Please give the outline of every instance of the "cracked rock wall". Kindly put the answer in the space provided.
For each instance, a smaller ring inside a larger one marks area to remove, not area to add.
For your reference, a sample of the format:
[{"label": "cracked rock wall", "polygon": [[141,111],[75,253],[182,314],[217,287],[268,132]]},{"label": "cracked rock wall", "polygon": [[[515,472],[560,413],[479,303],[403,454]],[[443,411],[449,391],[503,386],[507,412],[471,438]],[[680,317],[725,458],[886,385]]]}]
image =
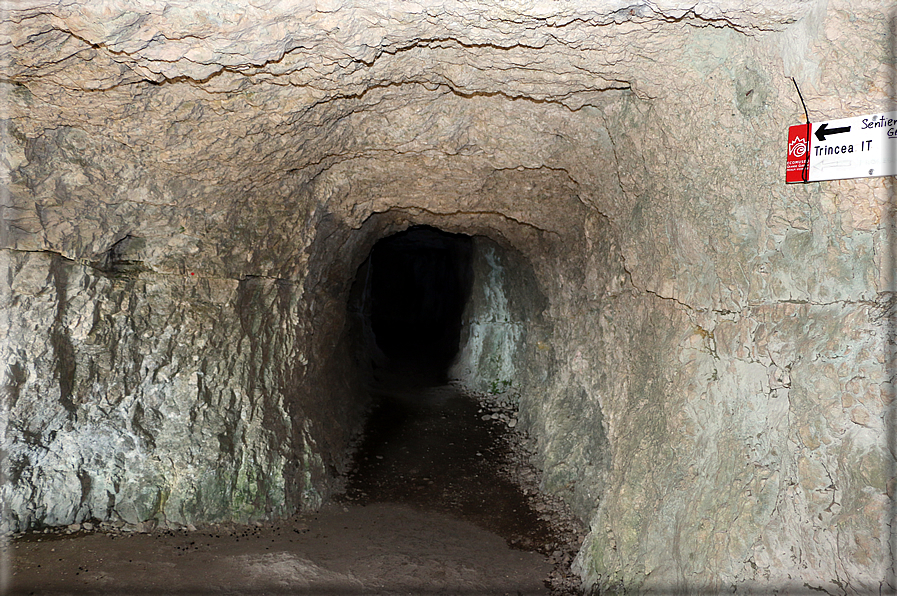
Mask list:
[{"label": "cracked rock wall", "polygon": [[308,315],[298,293],[288,282],[263,278],[236,280],[112,272],[72,261],[52,252],[4,252],[3,320],[7,374],[4,384],[4,526],[9,529],[23,529],[95,519],[133,525],[149,521],[175,527],[197,522],[226,519],[250,520],[290,515],[296,508],[315,508],[325,498],[348,437],[323,426],[326,413],[350,421],[358,415],[342,400],[308,382],[306,377],[332,374],[310,364],[315,347],[297,341]]},{"label": "cracked rock wall", "polygon": [[353,276],[378,238],[417,223],[487,238],[498,247],[510,294],[520,278],[539,290],[538,314],[518,321],[510,380],[520,393],[521,423],[535,437],[545,490],[562,494],[591,528],[576,565],[590,589],[648,593],[769,592],[772,588],[862,594],[893,588],[889,542],[895,454],[888,444],[893,394],[893,179],[783,185],[786,126],[804,121],[790,76],[800,83],[813,121],[894,110],[896,14],[889,1],[531,2],[289,2],[62,2],[21,0],[2,12],[2,241],[3,250],[4,526],[15,529],[94,518],[165,522],[275,516],[317,506],[328,493],[364,404],[353,398],[353,345],[346,309]]}]

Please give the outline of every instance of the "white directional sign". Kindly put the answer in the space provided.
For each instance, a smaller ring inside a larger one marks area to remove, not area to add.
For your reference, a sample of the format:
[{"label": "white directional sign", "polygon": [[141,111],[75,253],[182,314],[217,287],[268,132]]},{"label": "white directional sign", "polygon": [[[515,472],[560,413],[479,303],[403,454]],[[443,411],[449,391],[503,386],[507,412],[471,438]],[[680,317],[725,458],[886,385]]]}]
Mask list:
[{"label": "white directional sign", "polygon": [[786,183],[791,183],[897,175],[897,111],[835,120],[813,124],[796,125],[789,128],[786,174]]}]

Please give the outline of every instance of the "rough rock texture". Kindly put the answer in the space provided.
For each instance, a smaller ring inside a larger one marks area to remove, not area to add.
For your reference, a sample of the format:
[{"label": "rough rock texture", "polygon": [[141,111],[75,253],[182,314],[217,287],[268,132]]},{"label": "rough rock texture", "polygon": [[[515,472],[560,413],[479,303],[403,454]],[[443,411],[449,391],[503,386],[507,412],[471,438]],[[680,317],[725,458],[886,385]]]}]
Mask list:
[{"label": "rough rock texture", "polygon": [[[529,385],[521,383],[526,376],[525,366],[533,362],[533,355],[527,352],[527,346],[546,346],[539,339],[545,335],[543,313],[547,305],[528,261],[513,249],[505,248],[479,236],[474,242],[474,253],[471,266],[473,275],[472,292],[468,300],[462,323],[461,349],[451,370],[452,376],[472,391],[493,395],[526,391]],[[546,379],[538,379],[535,383],[542,384]]]},{"label": "rough rock texture", "polygon": [[328,362],[297,342],[310,318],[290,282],[260,278],[232,280],[98,270],[47,252],[4,252],[3,332],[10,340],[5,347],[8,379],[4,385],[6,438],[5,525],[15,528],[63,524],[95,518],[136,523],[153,519],[170,525],[230,518],[247,519],[289,515],[296,506],[312,507],[321,504],[345,443],[330,447],[325,441],[344,440],[326,415],[350,422],[357,418],[346,402],[309,385],[305,378],[329,373],[309,361]]},{"label": "rough rock texture", "polygon": [[875,179],[784,186],[785,129],[804,119],[790,76],[800,84],[813,121],[894,109],[896,13],[888,0],[588,2],[310,2],[62,2],[21,0],[2,12],[3,98],[2,307],[6,529],[61,524],[94,517],[168,521],[275,516],[318,505],[325,498],[364,405],[354,397],[353,329],[345,311],[354,275],[376,239],[418,223],[477,236],[480,281],[468,311],[471,333],[457,368],[473,384],[508,381],[520,394],[521,421],[536,439],[545,490],[562,495],[592,528],[577,561],[586,585],[603,591],[768,592],[773,587],[857,594],[893,589],[889,543],[895,455],[888,443],[893,399],[894,253],[893,180]]}]

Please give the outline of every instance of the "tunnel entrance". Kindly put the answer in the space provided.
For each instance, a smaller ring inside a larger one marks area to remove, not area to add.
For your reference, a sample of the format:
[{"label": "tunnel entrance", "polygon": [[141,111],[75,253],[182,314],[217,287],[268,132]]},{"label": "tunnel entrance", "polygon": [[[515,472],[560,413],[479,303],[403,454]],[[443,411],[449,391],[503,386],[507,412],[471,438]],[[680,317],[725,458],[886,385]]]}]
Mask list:
[{"label": "tunnel entrance", "polygon": [[[356,351],[372,406],[364,432],[355,448],[340,501],[354,505],[396,504],[460,518],[501,536],[514,548],[550,554],[566,552],[566,560],[557,555],[556,582],[569,581],[569,565],[581,541],[578,526],[560,526],[547,512],[556,510],[538,490],[538,476],[512,430],[517,427],[517,403],[508,383],[496,382],[510,375],[525,333],[519,317],[537,317],[539,298],[524,259],[486,237],[446,233],[433,227],[417,226],[379,240],[358,270],[348,304],[355,321]],[[490,380],[484,393],[478,390],[480,377]],[[532,484],[523,488],[523,477]]]},{"label": "tunnel entrance", "polygon": [[414,379],[418,384],[437,385],[446,382],[448,370],[459,349],[462,317],[470,291],[472,276],[471,264],[472,240],[469,236],[448,233],[428,226],[417,226],[382,239],[375,244],[369,257],[361,267],[355,284],[363,280],[363,286],[360,290],[360,312],[365,333],[365,347],[375,380],[384,380],[391,375]]}]

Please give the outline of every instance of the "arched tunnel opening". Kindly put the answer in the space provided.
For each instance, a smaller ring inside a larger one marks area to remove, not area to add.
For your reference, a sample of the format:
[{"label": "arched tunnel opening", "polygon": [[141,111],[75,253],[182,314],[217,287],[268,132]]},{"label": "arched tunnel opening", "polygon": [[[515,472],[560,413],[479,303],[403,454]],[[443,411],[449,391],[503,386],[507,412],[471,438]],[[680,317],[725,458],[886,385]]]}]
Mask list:
[{"label": "arched tunnel opening", "polygon": [[361,310],[370,344],[365,346],[376,380],[413,380],[425,384],[441,384],[446,382],[449,368],[458,352],[464,308],[469,296],[472,279],[471,258],[472,240],[469,236],[449,233],[427,226],[416,226],[382,239],[375,244],[368,258],[359,270],[357,283],[361,282]]},{"label": "arched tunnel opening", "polygon": [[415,225],[376,241],[356,273],[347,308],[354,319],[356,363],[371,405],[364,431],[354,451],[344,494],[337,498],[353,504],[401,503],[420,510],[455,515],[503,537],[512,547],[550,555],[559,548],[573,552],[576,546],[562,544],[571,537],[561,535],[534,502],[540,491],[534,483],[525,489],[518,474],[528,463],[514,432],[518,415],[512,363],[525,341],[525,328],[545,305],[526,259],[512,248],[498,244],[486,236],[450,233],[431,226]]}]

